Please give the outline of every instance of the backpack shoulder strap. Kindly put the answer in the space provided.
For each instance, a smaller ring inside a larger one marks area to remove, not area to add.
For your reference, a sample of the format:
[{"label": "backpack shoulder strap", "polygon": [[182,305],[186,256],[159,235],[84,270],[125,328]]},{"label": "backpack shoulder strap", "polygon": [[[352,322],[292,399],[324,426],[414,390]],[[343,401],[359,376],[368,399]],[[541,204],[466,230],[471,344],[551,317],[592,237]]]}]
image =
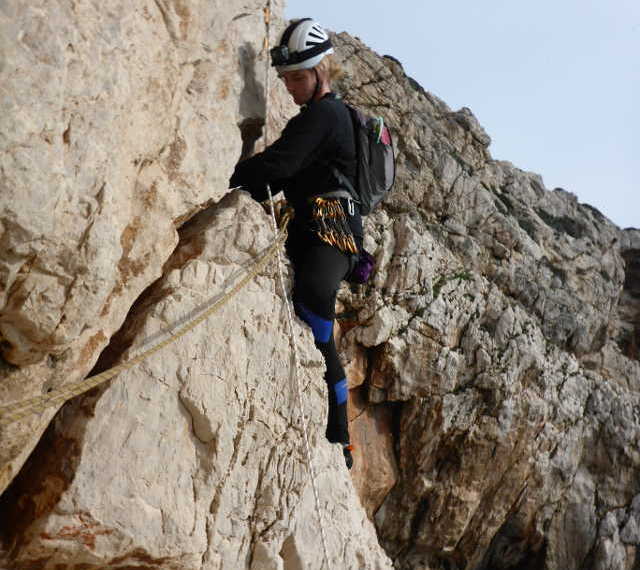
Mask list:
[{"label": "backpack shoulder strap", "polygon": [[346,189],[349,193],[352,200],[358,203],[360,202],[359,197],[356,190],[353,185],[349,180],[338,168],[333,165],[331,165],[332,172],[340,185]]},{"label": "backpack shoulder strap", "polygon": [[[360,204],[360,197],[358,191],[347,177],[335,165],[330,164],[333,173],[338,183],[350,193],[350,198],[356,203]],[[361,122],[360,119],[360,112],[354,107],[343,100],[342,101],[346,108],[353,128],[354,140],[356,147],[356,158],[358,153],[358,128]]]}]

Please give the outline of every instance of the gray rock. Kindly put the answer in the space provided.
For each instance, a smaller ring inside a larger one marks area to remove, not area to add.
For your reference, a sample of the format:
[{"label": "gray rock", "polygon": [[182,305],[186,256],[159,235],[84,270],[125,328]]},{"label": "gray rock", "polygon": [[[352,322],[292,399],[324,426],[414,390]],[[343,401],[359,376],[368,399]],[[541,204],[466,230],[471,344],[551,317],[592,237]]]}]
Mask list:
[{"label": "gray rock", "polygon": [[[360,326],[342,338],[344,347],[361,342],[370,323],[385,322],[385,331],[398,331],[377,347],[376,366],[367,380],[399,407],[395,438],[400,476],[374,518],[382,542],[398,568],[511,568],[525,561],[549,568],[630,567],[635,553],[622,547],[621,528],[626,540],[635,535],[633,522],[607,530],[612,509],[631,500],[640,463],[636,451],[638,420],[638,361],[621,355],[616,336],[622,314],[632,331],[638,310],[629,297],[621,306],[623,282],[627,292],[638,280],[627,272],[636,234],[621,231],[593,208],[581,204],[568,191],[547,191],[540,176],[522,171],[509,163],[492,160],[469,109],[454,114],[424,89],[418,90],[398,67],[382,60],[393,78],[374,65],[365,47],[343,33],[336,38],[348,73],[342,87],[347,98],[373,112],[382,112],[395,133],[398,152],[398,184],[382,208],[367,218],[367,233],[374,238],[379,268],[367,298],[342,290],[341,303],[360,314]],[[422,292],[424,302],[416,311],[414,298]]]}]

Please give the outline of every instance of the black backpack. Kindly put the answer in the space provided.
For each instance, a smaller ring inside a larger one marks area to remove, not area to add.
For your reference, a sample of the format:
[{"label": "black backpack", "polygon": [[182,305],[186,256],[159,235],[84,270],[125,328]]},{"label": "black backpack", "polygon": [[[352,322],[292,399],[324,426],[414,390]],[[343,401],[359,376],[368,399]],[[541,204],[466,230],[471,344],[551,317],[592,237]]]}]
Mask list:
[{"label": "black backpack", "polygon": [[372,117],[345,103],[351,117],[354,128],[357,168],[355,189],[348,179],[337,168],[333,167],[333,172],[341,186],[347,189],[354,201],[358,202],[361,215],[368,215],[392,188],[395,178],[395,161],[393,143],[389,129],[385,125],[382,117]]}]

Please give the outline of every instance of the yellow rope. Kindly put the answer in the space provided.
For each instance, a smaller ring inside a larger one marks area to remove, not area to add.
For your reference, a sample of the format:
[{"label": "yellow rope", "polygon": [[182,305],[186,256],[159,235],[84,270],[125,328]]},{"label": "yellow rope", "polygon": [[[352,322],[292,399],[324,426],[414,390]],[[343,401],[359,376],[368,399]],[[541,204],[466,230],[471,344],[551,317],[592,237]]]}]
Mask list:
[{"label": "yellow rope", "polygon": [[132,359],[96,375],[74,383],[62,386],[46,394],[15,403],[0,407],[0,426],[4,426],[33,415],[42,413],[49,406],[62,404],[68,400],[85,392],[109,380],[121,372],[129,369],[188,333],[222,307],[254,278],[268,263],[277,253],[280,246],[285,241],[287,236],[286,227],[292,215],[288,210],[283,216],[280,223],[281,231],[275,241],[269,248],[256,262],[251,271],[224,295],[203,313],[165,340],[155,345]]}]

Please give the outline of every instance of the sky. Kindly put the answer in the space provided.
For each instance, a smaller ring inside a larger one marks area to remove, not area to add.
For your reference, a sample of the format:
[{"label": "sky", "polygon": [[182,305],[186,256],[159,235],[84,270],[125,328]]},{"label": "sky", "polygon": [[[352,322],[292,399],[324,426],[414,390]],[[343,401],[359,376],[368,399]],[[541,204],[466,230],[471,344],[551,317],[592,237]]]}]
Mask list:
[{"label": "sky", "polygon": [[620,227],[640,227],[640,29],[640,0],[434,0],[322,0],[286,0],[286,18],[312,17],[334,32],[348,31],[381,55],[390,54],[402,63],[405,71],[427,90],[442,99],[453,110],[468,106],[493,140],[489,150],[494,159],[510,161],[520,169],[540,174],[548,190],[558,187],[576,194],[580,202],[591,204]]}]

